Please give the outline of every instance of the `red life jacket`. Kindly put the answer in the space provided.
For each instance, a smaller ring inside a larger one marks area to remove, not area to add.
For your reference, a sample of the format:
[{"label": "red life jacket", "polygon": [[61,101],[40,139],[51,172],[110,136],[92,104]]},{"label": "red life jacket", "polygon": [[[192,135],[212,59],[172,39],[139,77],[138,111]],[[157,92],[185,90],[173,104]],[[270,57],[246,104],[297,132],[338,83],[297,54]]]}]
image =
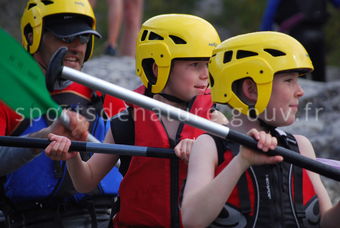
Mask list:
[{"label": "red life jacket", "polygon": [[[275,165],[269,165],[253,166],[244,173],[233,190],[223,209],[211,225],[211,227],[309,227],[319,227],[320,220],[318,199],[310,179],[305,169],[300,168],[288,163],[283,162]],[[220,138],[214,137],[218,149],[219,157],[219,165],[216,171],[216,175],[221,172],[238,152],[239,145],[234,144],[230,142],[223,142]],[[295,151],[298,151],[297,143],[294,136],[282,131],[280,136],[275,135],[278,139],[280,145]],[[290,145],[295,144],[296,150]]]},{"label": "red life jacket", "polygon": [[[82,115],[87,118],[90,123],[89,129],[94,128],[93,123],[99,113],[101,117],[110,118],[114,115],[126,109],[126,105],[124,101],[120,99],[107,95],[103,96],[100,91],[95,91],[90,88],[75,82],[73,82],[65,88],[53,91],[50,94],[53,100],[64,108],[69,108],[73,109],[78,112]],[[20,122],[10,134],[15,136],[20,135],[24,131],[30,126],[30,120],[28,119],[21,118]],[[105,133],[103,130],[102,134],[104,135],[99,138],[105,138]],[[50,120],[54,118],[46,118]]]},{"label": "red life jacket", "polygon": [[[94,94],[98,96],[98,97],[102,97],[102,93],[99,91],[93,92],[93,90],[81,84],[74,82],[67,87],[61,90],[56,90],[51,93],[51,95],[59,104],[63,104],[64,100],[64,95],[67,94],[68,96],[68,100],[72,99],[71,97],[72,93],[77,104],[78,103],[80,98],[81,97],[89,102],[90,102],[94,95]],[[105,94],[103,102],[103,107],[101,107],[105,112],[106,115],[110,118],[120,112],[126,109],[126,105],[124,101],[115,97]],[[58,97],[60,97],[60,100],[58,100]]]},{"label": "red life jacket", "polygon": [[103,107],[108,117],[110,118],[117,114],[126,109],[126,106],[125,101],[115,97],[106,94],[104,100],[104,102]]},{"label": "red life jacket", "polygon": [[0,136],[11,135],[11,134],[16,128],[19,124],[23,117],[21,116],[1,101],[0,102]]},{"label": "red life jacket", "polygon": [[[187,173],[187,165],[178,159],[169,159],[145,157],[140,157],[134,156],[131,160],[128,170],[121,183],[119,192],[120,196],[120,210],[114,220],[114,227],[133,227],[137,226],[152,227],[181,227],[180,216],[178,205],[178,196]],[[155,112],[133,105],[133,112],[135,128],[135,145],[152,147],[169,148],[173,148],[181,140],[187,138],[194,138],[204,133],[201,129],[195,128],[186,124],[180,123],[176,138],[176,143],[171,141],[162,123],[158,118]],[[189,106],[190,112],[205,118],[209,118],[209,111],[212,106],[210,94],[198,95]],[[138,92],[143,92],[143,89],[139,89]]]}]

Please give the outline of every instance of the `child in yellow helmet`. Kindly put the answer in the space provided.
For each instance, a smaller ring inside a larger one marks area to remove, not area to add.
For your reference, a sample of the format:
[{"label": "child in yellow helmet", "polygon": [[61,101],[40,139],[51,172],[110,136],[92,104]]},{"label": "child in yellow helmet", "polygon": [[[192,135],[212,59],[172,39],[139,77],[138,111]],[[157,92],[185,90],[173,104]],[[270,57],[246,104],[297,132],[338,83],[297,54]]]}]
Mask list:
[{"label": "child in yellow helmet", "polygon": [[[184,225],[190,227],[265,227],[330,227],[336,227],[339,222],[336,215],[340,211],[339,204],[333,208],[326,190],[317,174],[284,162],[281,156],[272,157],[246,149],[238,144],[205,134],[201,136],[195,141],[189,162],[188,175],[184,192],[182,206],[182,217]],[[269,148],[275,148],[275,138],[280,146],[293,150],[304,156],[315,158],[315,153],[309,140],[301,135],[292,135],[277,128],[290,125],[295,121],[299,103],[299,98],[305,94],[298,81],[299,76],[312,71],[313,67],[307,52],[298,41],[286,34],[275,32],[256,32],[236,36],[224,41],[214,50],[209,67],[213,101],[228,104],[234,111],[234,116],[229,125],[232,129],[245,133],[249,131],[252,135],[254,130],[269,132],[273,137],[264,138],[263,132],[255,137],[260,137],[259,148],[265,151]]]},{"label": "child in yellow helmet", "polygon": [[[114,227],[181,227],[181,222],[178,204],[179,193],[186,174],[187,163],[193,140],[204,132],[200,130],[163,115],[158,117],[157,110],[150,111],[139,106],[130,104],[128,110],[111,120],[111,130],[108,134],[105,141],[109,143],[122,143],[118,139],[123,134],[127,135],[132,144],[136,145],[153,147],[174,148],[176,154],[181,160],[144,157],[131,157],[127,166],[122,156],[122,166],[127,167],[119,192],[120,198],[120,208],[114,219]],[[136,53],[136,72],[143,84],[137,91],[154,99],[191,112],[209,119],[212,105],[208,84],[208,62],[214,47],[220,43],[220,39],[214,27],[207,21],[197,16],[181,14],[166,14],[153,17],[143,23],[137,40]],[[85,192],[94,188],[96,184],[114,165],[118,158],[118,155],[110,155],[96,154],[86,163],[80,160],[78,153],[67,153],[69,140],[51,134],[52,142],[45,152],[53,159],[68,159],[67,164],[74,183],[79,191]],[[132,124],[122,128],[120,132],[116,132],[116,122],[117,118],[130,119]]]}]

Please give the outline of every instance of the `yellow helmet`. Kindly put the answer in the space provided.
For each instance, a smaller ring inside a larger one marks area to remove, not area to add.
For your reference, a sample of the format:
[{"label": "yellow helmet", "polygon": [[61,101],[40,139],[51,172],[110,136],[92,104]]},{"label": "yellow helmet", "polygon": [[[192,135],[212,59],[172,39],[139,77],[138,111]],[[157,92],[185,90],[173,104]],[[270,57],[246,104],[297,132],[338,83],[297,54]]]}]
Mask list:
[{"label": "yellow helmet", "polygon": [[[91,57],[93,51],[94,43],[94,35],[101,37],[99,33],[95,31],[96,27],[96,20],[91,6],[87,0],[29,0],[24,10],[23,15],[21,19],[21,31],[22,43],[24,47],[29,53],[33,54],[37,52],[40,45],[41,41],[42,34],[45,27],[46,19],[52,16],[72,15],[77,16],[87,21],[89,28],[86,32],[92,34],[87,46],[85,57],[85,61]],[[32,32],[33,36],[33,40],[31,41],[29,40],[27,34]]]},{"label": "yellow helmet", "polygon": [[[218,34],[214,27],[207,21],[197,16],[182,14],[165,14],[163,15],[155,16],[143,23],[142,27],[139,33],[136,46],[136,73],[140,78],[144,85],[151,90],[152,93],[158,93],[163,90],[167,82],[170,72],[172,60],[179,58],[208,58],[212,55],[212,50],[221,42]],[[157,78],[153,75],[151,67],[154,62],[158,65],[158,74]]]},{"label": "yellow helmet", "polygon": [[[226,40],[219,45],[213,52],[209,65],[211,92],[213,101],[217,103],[227,103],[234,108],[239,110],[244,114],[249,115],[250,108],[254,109],[257,115],[263,112],[267,106],[271,96],[272,88],[272,83],[275,73],[283,71],[292,70],[304,73],[311,72],[314,68],[307,52],[303,46],[294,38],[286,34],[277,32],[263,31],[239,35]],[[256,83],[257,89],[257,101],[254,107],[251,107],[242,101],[233,90],[233,83],[243,78],[250,78]]]}]

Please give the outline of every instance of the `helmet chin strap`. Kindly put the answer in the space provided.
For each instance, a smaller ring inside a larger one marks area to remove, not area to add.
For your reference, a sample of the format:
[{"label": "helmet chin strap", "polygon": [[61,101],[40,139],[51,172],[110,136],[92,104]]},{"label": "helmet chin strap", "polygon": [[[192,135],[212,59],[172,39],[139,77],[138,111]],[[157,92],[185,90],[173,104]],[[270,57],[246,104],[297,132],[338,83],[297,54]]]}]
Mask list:
[{"label": "helmet chin strap", "polygon": [[152,86],[152,83],[148,82],[148,85],[146,89],[145,90],[144,95],[145,95],[152,98],[153,94],[151,90]]},{"label": "helmet chin strap", "polygon": [[249,117],[253,118],[251,119],[256,119],[257,117],[255,109],[256,111],[255,106],[256,105],[248,105],[248,111],[249,109],[248,113]]},{"label": "helmet chin strap", "polygon": [[[164,98],[172,102],[176,103],[180,105],[184,105],[186,107],[188,106],[190,102],[187,102],[175,96],[163,93],[156,93],[158,94]],[[149,81],[148,84],[148,86],[145,91],[144,94],[145,95],[149,97],[152,97],[154,95],[151,91],[152,85]]]},{"label": "helmet chin strap", "polygon": [[256,110],[254,105],[248,105],[248,116],[253,119],[257,119],[261,127],[266,131],[271,132],[277,128],[273,126],[269,124],[268,124],[256,115],[256,111],[254,110]]},{"label": "helmet chin strap", "polygon": [[159,93],[159,95],[172,102],[176,103],[180,105],[183,105],[187,107],[190,102],[185,101],[175,96],[167,94],[161,93]]},{"label": "helmet chin strap", "polygon": [[260,124],[260,126],[264,128],[265,131],[272,132],[277,128],[273,126],[269,124],[268,124],[264,121],[262,119],[258,118],[258,120]]}]

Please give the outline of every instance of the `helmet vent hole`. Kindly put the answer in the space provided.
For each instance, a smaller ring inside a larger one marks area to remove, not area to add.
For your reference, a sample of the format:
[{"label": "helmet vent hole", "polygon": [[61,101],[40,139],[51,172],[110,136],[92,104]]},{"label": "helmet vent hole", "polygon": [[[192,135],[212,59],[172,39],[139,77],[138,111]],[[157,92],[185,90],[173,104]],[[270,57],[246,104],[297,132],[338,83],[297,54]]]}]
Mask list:
[{"label": "helmet vent hole", "polygon": [[153,32],[150,32],[149,39],[150,40],[163,40],[165,39],[161,36]]},{"label": "helmet vent hole", "polygon": [[226,63],[231,61],[233,52],[231,51],[226,51],[224,54],[223,63]]},{"label": "helmet vent hole", "polygon": [[38,4],[32,3],[31,2],[28,6],[28,10],[36,6]]},{"label": "helmet vent hole", "polygon": [[142,36],[141,37],[141,41],[145,41],[148,31],[149,30],[144,30]]},{"label": "helmet vent hole", "polygon": [[214,85],[214,81],[213,77],[209,72],[209,78],[211,87],[215,86]]},{"label": "helmet vent hole", "polygon": [[265,51],[274,57],[283,56],[284,56],[287,54],[279,50],[275,49],[264,49],[264,51]]},{"label": "helmet vent hole", "polygon": [[259,55],[258,54],[258,53],[250,51],[242,50],[241,50],[237,51],[237,53],[236,58],[239,59],[245,58],[255,56]]},{"label": "helmet vent hole", "polygon": [[42,3],[46,5],[53,4],[54,2],[50,0],[41,0]]},{"label": "helmet vent hole", "polygon": [[176,44],[186,44],[187,42],[181,38],[177,36],[171,35],[168,36],[173,40],[173,42]]}]

